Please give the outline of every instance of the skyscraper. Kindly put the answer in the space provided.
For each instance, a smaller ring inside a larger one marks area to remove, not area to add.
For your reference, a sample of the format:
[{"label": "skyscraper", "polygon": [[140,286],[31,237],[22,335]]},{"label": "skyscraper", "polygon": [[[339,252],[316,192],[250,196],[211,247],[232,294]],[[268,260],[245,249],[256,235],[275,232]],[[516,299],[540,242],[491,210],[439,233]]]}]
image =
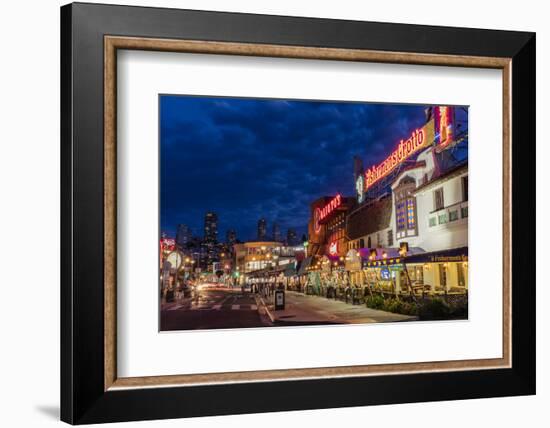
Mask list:
[{"label": "skyscraper", "polygon": [[205,268],[210,269],[213,262],[217,260],[218,256],[217,251],[217,247],[218,231],[217,226],[218,218],[216,213],[212,212],[208,212],[205,214],[204,227],[204,237],[203,242],[201,246],[201,253],[202,253],[205,266],[200,266]]},{"label": "skyscraper", "polygon": [[272,236],[274,241],[281,242],[282,240],[280,228],[278,223],[274,222],[272,228]]},{"label": "skyscraper", "polygon": [[267,222],[265,218],[261,218],[258,222],[257,231],[257,237],[258,241],[261,241],[266,240],[267,234]]},{"label": "skyscraper", "polygon": [[204,229],[204,241],[207,242],[216,243],[218,238],[217,221],[218,221],[217,214],[213,212],[209,212],[205,214]]},{"label": "skyscraper", "polygon": [[287,245],[291,246],[297,244],[297,235],[295,230],[293,229],[288,229],[287,231],[287,235],[286,242],[287,240]]},{"label": "skyscraper", "polygon": [[191,241],[192,237],[191,229],[185,224],[179,224],[177,228],[176,241],[176,242],[180,247],[184,247],[185,246]]},{"label": "skyscraper", "polygon": [[236,231],[232,229],[228,229],[226,233],[226,240],[227,244],[232,245],[236,242],[237,237],[236,235]]}]

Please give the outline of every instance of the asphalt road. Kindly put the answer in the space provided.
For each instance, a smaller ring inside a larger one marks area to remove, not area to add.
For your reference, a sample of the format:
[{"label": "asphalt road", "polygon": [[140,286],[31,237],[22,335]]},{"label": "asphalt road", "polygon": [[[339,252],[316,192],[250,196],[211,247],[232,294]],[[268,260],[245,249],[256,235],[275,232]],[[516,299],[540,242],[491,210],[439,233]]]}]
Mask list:
[{"label": "asphalt road", "polygon": [[208,329],[260,327],[264,327],[270,324],[260,316],[255,300],[252,294],[226,289],[210,289],[200,291],[198,295],[192,298],[187,298],[174,302],[166,303],[161,305],[160,320],[161,331]]}]

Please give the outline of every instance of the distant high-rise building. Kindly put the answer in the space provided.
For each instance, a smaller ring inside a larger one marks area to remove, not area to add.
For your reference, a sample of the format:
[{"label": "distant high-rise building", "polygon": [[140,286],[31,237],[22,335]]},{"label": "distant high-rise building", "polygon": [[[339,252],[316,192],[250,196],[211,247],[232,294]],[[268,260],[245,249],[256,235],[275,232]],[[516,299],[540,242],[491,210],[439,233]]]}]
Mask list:
[{"label": "distant high-rise building", "polygon": [[266,240],[267,236],[267,222],[265,218],[261,218],[258,222],[257,229],[257,237],[258,241],[261,241]]},{"label": "distant high-rise building", "polygon": [[218,227],[217,229],[218,219],[217,214],[213,212],[208,212],[205,214],[204,227],[204,237],[201,250],[204,258],[204,263],[208,269],[212,264],[212,263],[218,259],[217,249],[218,233]]},{"label": "distant high-rise building", "polygon": [[280,228],[278,223],[274,222],[272,228],[272,232],[273,240],[279,242],[283,241],[282,240]]},{"label": "distant high-rise building", "polygon": [[227,244],[232,245],[236,242],[237,238],[236,231],[232,229],[228,229],[226,233],[226,240]]},{"label": "distant high-rise building", "polygon": [[287,231],[287,235],[286,242],[287,240],[287,245],[291,246],[297,244],[297,235],[295,230],[293,229],[288,229]]},{"label": "distant high-rise building", "polygon": [[179,224],[177,228],[176,241],[177,244],[182,247],[185,246],[191,241],[192,237],[191,229],[185,224]]},{"label": "distant high-rise building", "polygon": [[218,220],[217,214],[213,212],[209,212],[205,214],[204,227],[204,242],[210,242],[215,243],[217,242],[218,234],[217,224]]}]

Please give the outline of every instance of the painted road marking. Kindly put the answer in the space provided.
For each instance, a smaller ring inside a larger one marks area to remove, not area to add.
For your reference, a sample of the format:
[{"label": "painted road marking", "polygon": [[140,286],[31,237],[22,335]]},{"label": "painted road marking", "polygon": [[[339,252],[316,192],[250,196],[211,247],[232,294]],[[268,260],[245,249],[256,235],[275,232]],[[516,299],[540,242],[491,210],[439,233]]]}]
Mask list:
[{"label": "painted road marking", "polygon": [[214,310],[220,310],[222,306],[221,304],[215,304],[217,305],[213,305],[212,308]]},{"label": "painted road marking", "polygon": [[237,305],[232,305],[231,308],[233,310],[238,310],[240,309],[240,305],[236,304]]},{"label": "painted road marking", "polygon": [[256,309],[257,311],[257,305],[251,305],[251,310],[255,311]]}]

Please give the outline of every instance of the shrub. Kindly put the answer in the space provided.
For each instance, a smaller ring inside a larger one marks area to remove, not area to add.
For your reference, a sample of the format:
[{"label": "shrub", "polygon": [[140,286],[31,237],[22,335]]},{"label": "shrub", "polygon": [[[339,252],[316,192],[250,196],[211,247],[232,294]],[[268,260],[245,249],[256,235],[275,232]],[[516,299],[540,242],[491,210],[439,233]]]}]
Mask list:
[{"label": "shrub", "polygon": [[467,318],[468,314],[468,304],[466,303],[458,303],[460,304],[453,305],[451,308],[451,314],[453,318]]},{"label": "shrub", "polygon": [[403,302],[400,313],[405,315],[409,315],[416,316],[418,313],[417,305],[413,303]]},{"label": "shrub", "polygon": [[435,297],[421,306],[419,312],[420,318],[424,320],[441,319],[446,319],[450,317],[451,311],[449,305],[442,299],[438,297]]},{"label": "shrub", "polygon": [[373,295],[375,296],[369,296],[366,300],[366,306],[373,309],[378,309],[380,310],[384,308],[385,304],[384,299],[382,296],[378,295]]},{"label": "shrub", "polygon": [[395,313],[402,313],[403,307],[403,302],[397,299],[389,299],[385,302],[384,306],[384,310]]}]

